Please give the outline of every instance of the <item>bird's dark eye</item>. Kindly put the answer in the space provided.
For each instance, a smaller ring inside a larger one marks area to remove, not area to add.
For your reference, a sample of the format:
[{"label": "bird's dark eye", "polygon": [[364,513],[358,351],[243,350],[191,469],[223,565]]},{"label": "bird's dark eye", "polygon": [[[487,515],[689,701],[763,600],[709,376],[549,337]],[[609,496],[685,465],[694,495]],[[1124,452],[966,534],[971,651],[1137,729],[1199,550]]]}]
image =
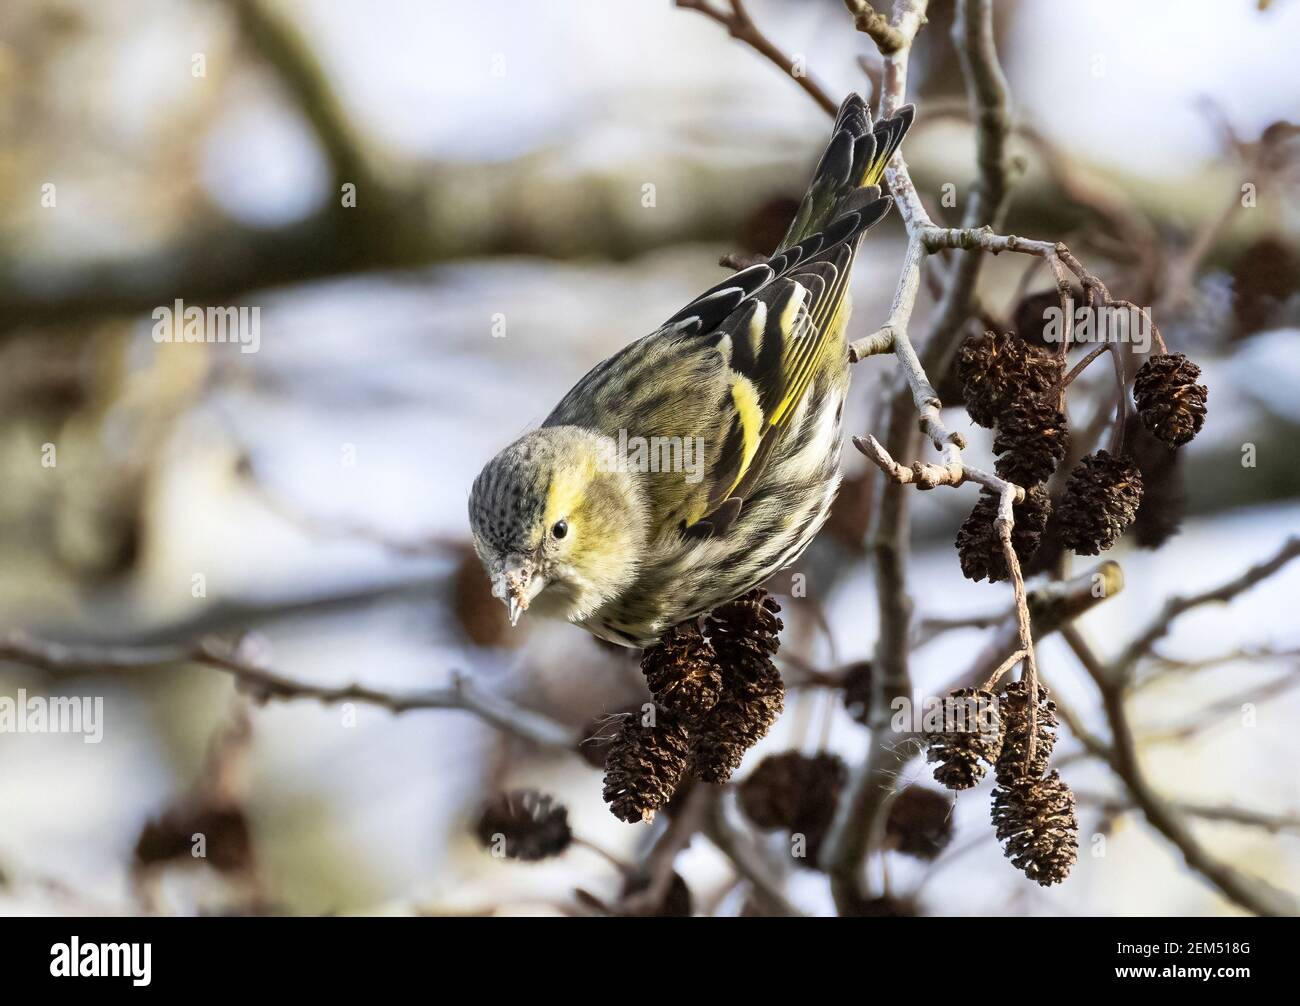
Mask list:
[{"label": "bird's dark eye", "polygon": [[557,539],[562,539],[567,535],[568,529],[567,521],[561,520],[555,523],[552,529],[553,536]]}]

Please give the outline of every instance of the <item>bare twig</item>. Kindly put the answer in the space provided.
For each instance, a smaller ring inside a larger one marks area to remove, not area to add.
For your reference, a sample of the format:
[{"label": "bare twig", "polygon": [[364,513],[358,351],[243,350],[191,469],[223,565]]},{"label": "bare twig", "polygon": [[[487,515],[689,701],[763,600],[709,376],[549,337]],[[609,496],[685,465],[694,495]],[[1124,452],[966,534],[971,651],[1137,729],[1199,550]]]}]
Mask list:
[{"label": "bare twig", "polygon": [[890,24],[888,17],[877,12],[873,8],[866,0],[845,0],[846,7],[853,16],[856,29],[872,38],[882,55],[887,56],[897,52],[910,44],[910,40],[899,30]]},{"label": "bare twig", "polygon": [[[1009,93],[994,42],[992,0],[958,0],[951,36],[959,57],[976,131],[977,182],[963,214],[964,229],[999,225],[1005,211],[1009,186],[1006,143],[1010,128]],[[949,369],[965,324],[971,313],[983,258],[978,254],[960,257],[949,271],[926,344],[924,362],[929,373],[942,376]]]},{"label": "bare twig", "polygon": [[[880,631],[876,649],[870,723],[873,741],[867,758],[853,769],[822,851],[822,863],[829,873],[836,904],[843,915],[862,899],[863,864],[883,824],[883,810],[900,766],[917,745],[891,729],[890,712],[894,698],[910,698],[911,689],[908,655],[912,603],[906,590],[905,557],[909,538],[907,496],[901,483],[891,482],[882,489],[872,537]],[[889,451],[904,457],[913,455],[917,428],[911,417],[913,407],[931,421],[925,433],[950,460],[961,451],[961,440],[946,434],[939,419],[939,400],[920,366],[906,332],[919,284],[923,249],[915,230],[929,221],[899,153],[894,154],[885,176],[912,238],[887,324],[895,354],[908,378],[910,396],[893,396],[885,441]],[[902,44],[885,53],[880,112],[892,116],[905,103],[908,59],[912,41],[925,19],[926,0],[899,0],[891,23]]]},{"label": "bare twig", "polygon": [[853,438],[854,446],[882,470],[889,479],[898,484],[915,484],[918,489],[926,490],[941,486],[959,486],[968,481],[978,483],[1001,496],[1010,490],[1013,503],[1023,502],[1025,490],[999,477],[964,463],[958,453],[953,463],[940,465],[915,462],[909,467],[898,463],[873,436]]},{"label": "bare twig", "polygon": [[241,651],[249,649],[210,637],[178,646],[134,647],[71,645],[35,639],[21,632],[10,632],[0,639],[0,659],[57,673],[95,673],[106,669],[144,671],[189,664],[213,668],[231,675],[247,692],[260,701],[308,699],[326,703],[354,702],[376,706],[394,713],[434,709],[457,709],[472,713],[495,728],[545,747],[573,749],[578,741],[573,731],[539,713],[517,706],[505,698],[480,690],[461,673],[453,673],[449,687],[395,693],[354,683],[342,686],[324,686],[293,679],[261,665]]},{"label": "bare twig", "polygon": [[[1179,812],[1191,817],[1255,828],[1274,834],[1286,832],[1300,832],[1300,814],[1276,813],[1240,807],[1229,804],[1215,804],[1186,801],[1171,801]],[[1075,790],[1076,800],[1082,805],[1094,806],[1109,814],[1122,814],[1141,810],[1132,801],[1119,797]]]},{"label": "bare twig", "polygon": [[1109,763],[1150,825],[1167,838],[1182,854],[1189,867],[1201,874],[1231,900],[1256,914],[1290,916],[1300,915],[1300,899],[1215,857],[1200,842],[1175,804],[1167,800],[1152,787],[1140,765],[1136,744],[1126,711],[1123,678],[1116,667],[1109,667],[1098,657],[1073,625],[1062,626],[1063,636],[1100,691],[1106,718],[1112,734]]},{"label": "bare twig", "polygon": [[632,872],[632,876],[642,880],[644,884],[622,899],[620,907],[625,914],[636,915],[651,911],[663,903],[671,888],[677,855],[688,846],[695,835],[700,832],[712,812],[712,805],[717,799],[715,788],[696,783],[683,797],[682,805],[676,814],[666,815],[667,823],[643,860]]},{"label": "bare twig", "polygon": [[1138,635],[1115,661],[1117,673],[1130,680],[1138,661],[1151,651],[1152,647],[1169,632],[1175,620],[1192,609],[1212,603],[1226,603],[1276,573],[1300,554],[1300,537],[1294,537],[1287,540],[1274,555],[1215,588],[1184,597],[1171,597],[1166,601],[1162,610],[1143,632]]},{"label": "bare twig", "polygon": [[[1108,560],[1065,581],[1051,581],[1028,593],[1027,602],[1030,611],[1034,638],[1039,641],[1124,590],[1123,573],[1116,562]],[[953,680],[952,687],[976,687],[987,678],[1010,651],[1017,647],[1020,633],[1018,621],[1013,610],[977,655],[970,668]]]},{"label": "bare twig", "polygon": [[1240,690],[1202,707],[1192,721],[1176,726],[1143,732],[1141,740],[1144,745],[1184,742],[1210,730],[1222,723],[1225,716],[1239,715],[1246,704],[1258,705],[1287,694],[1300,687],[1300,674],[1294,670],[1271,681]]},{"label": "bare twig", "polygon": [[829,114],[835,115],[839,104],[831,98],[823,88],[797,66],[793,58],[786,55],[758,29],[741,0],[728,0],[728,9],[715,6],[707,0],[674,0],[679,8],[697,11],[724,27],[736,39],[750,46],[788,75]]},{"label": "bare twig", "polygon": [[778,876],[754,845],[750,836],[740,831],[728,820],[723,802],[715,793],[702,830],[713,845],[731,862],[737,873],[749,883],[756,899],[769,911],[779,916],[799,916],[803,914],[788,899]]}]

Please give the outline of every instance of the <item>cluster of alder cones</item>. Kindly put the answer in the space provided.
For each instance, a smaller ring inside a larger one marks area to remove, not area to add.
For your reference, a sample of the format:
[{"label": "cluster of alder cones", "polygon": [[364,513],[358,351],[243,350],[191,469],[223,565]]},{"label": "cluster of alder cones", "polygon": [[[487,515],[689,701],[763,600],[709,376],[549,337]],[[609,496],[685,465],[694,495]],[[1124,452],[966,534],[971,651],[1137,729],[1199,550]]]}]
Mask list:
[{"label": "cluster of alder cones", "polygon": [[1055,705],[1041,686],[1038,690],[1037,708],[1031,711],[1025,681],[1009,683],[997,696],[985,689],[957,689],[945,699],[943,730],[931,737],[926,758],[935,764],[934,779],[949,789],[959,791],[975,787],[992,768],[997,782],[992,795],[992,821],[1007,858],[1031,879],[1046,887],[1065,880],[1077,859],[1078,845],[1074,795],[1056,771],[1046,771],[1058,732]]},{"label": "cluster of alder cones", "polygon": [[780,605],[760,588],[716,609],[702,621],[691,620],[673,628],[642,655],[642,670],[655,701],[639,713],[625,713],[605,755],[604,798],[617,818],[631,823],[647,820],[666,805],[687,775],[711,783],[727,782],[750,748],[764,736],[783,710],[784,686],[772,658],[779,647]]},{"label": "cluster of alder cones", "polygon": [[[818,853],[828,831],[847,776],[847,767],[838,756],[826,752],[811,755],[788,751],[766,757],[737,787],[741,810],[761,830],[786,830],[791,836],[791,854],[800,866],[818,870]],[[483,804],[472,824],[472,832],[485,850],[499,858],[531,863],[559,857],[583,841],[573,834],[566,806],[542,791],[524,789],[500,792]],[[884,831],[888,848],[926,861],[935,859],[953,838],[952,799],[942,792],[910,784],[896,793],[889,807]],[[585,892],[578,892],[578,900],[598,913],[614,915],[690,916],[694,897],[685,880],[674,871],[657,893],[647,891],[651,880],[626,866],[622,891],[616,903],[606,905]],[[918,905],[907,897],[885,896],[862,900],[854,914],[871,915],[919,915]],[[753,905],[746,907],[746,914],[763,914]]]},{"label": "cluster of alder cones", "polygon": [[[768,756],[738,785],[738,801],[743,812],[759,829],[784,831],[791,841],[791,853],[798,864],[811,869],[820,869],[820,852],[831,828],[848,775],[847,765],[837,755],[823,751],[810,756],[793,750]],[[941,792],[910,784],[895,793],[886,816],[885,833],[887,847],[921,859],[932,860],[945,848],[952,836],[952,800]]]},{"label": "cluster of alder cones", "polygon": [[[1062,388],[1066,356],[1014,333],[988,332],[968,337],[958,355],[957,370],[968,414],[975,423],[993,429],[997,475],[1026,489],[1025,499],[1014,507],[1013,547],[1022,566],[1031,564],[1051,521],[1062,545],[1080,555],[1096,555],[1112,546],[1134,523],[1143,500],[1144,482],[1139,459],[1120,445],[1115,453],[1102,448],[1082,458],[1071,470],[1054,504],[1046,484],[1067,457],[1069,438]],[[1149,356],[1131,382],[1136,411],[1147,434],[1169,452],[1187,443],[1202,429],[1206,413],[1207,387],[1197,383],[1201,370],[1183,355],[1162,353]],[[1009,574],[994,523],[998,504],[997,495],[986,489],[958,533],[956,543],[963,574],[973,580],[1005,581]],[[1112,446],[1136,439],[1121,429]]]}]

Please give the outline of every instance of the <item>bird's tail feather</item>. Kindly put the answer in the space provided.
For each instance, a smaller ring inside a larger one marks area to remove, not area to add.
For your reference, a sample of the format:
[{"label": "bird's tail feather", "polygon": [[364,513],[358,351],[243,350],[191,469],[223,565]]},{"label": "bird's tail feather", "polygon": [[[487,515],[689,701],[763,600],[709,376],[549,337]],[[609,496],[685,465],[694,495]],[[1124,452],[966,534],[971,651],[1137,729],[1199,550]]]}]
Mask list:
[{"label": "bird's tail feather", "polygon": [[864,98],[852,92],[841,105],[829,143],[819,162],[789,229],[777,248],[779,252],[824,230],[839,217],[859,210],[879,197],[877,186],[883,177],[885,168],[913,121],[914,109],[911,105],[900,108],[893,117],[873,123]]}]

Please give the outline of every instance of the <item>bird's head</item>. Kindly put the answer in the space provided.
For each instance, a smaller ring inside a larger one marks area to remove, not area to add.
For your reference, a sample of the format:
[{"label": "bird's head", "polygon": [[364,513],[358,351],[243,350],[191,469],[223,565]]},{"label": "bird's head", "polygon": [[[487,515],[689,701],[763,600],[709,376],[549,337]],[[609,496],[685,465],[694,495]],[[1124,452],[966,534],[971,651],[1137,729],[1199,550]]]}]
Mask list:
[{"label": "bird's head", "polygon": [[476,549],[493,584],[493,593],[508,606],[512,625],[527,609],[580,621],[632,583],[646,540],[646,518],[635,476],[611,463],[613,441],[577,427],[545,427],[519,439],[488,462],[474,482],[469,501],[469,516]]}]

